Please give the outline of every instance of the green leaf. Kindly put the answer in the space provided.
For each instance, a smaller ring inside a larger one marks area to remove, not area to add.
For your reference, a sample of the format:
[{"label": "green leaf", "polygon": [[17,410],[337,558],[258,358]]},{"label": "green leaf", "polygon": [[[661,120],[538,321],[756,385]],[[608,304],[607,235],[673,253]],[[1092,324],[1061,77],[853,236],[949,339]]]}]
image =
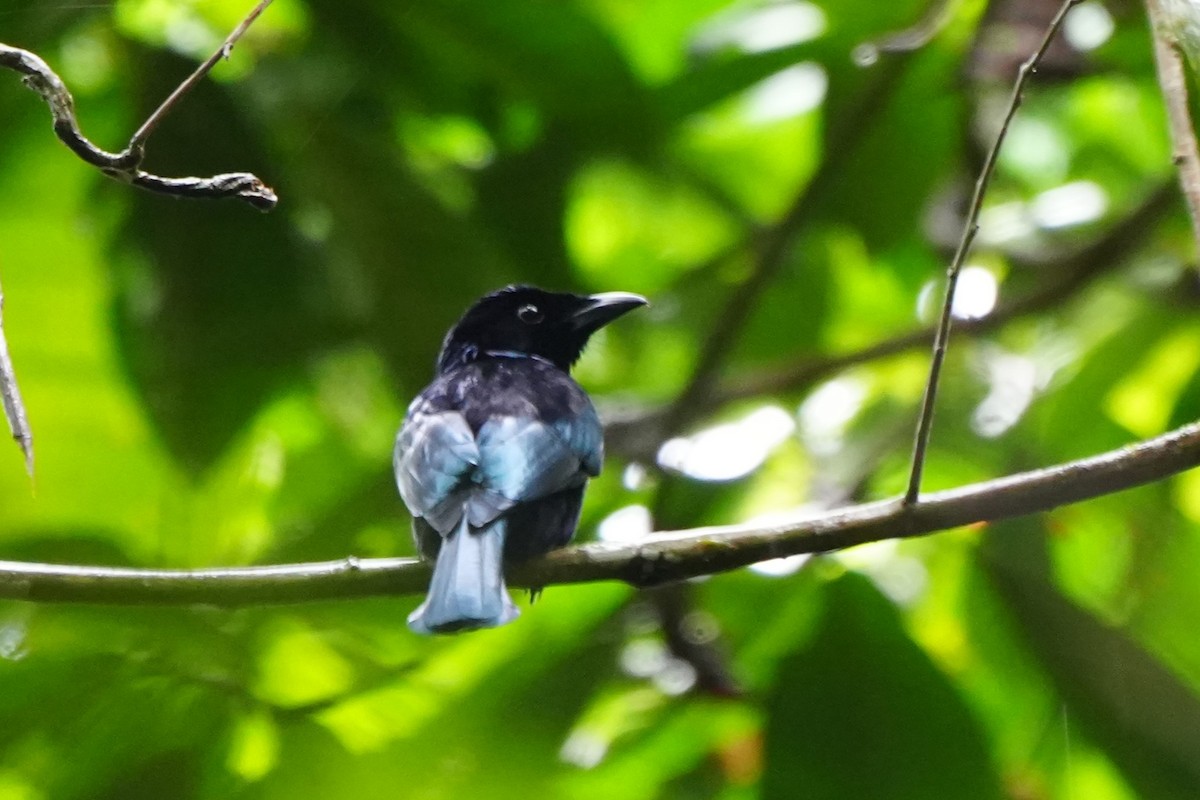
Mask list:
[{"label": "green leaf", "polygon": [[850,573],[828,584],[824,616],[811,640],[783,664],[768,703],[769,714],[766,731],[766,765],[762,787],[763,798],[843,798],[848,797],[933,800],[937,798],[998,798],[1002,796],[983,734],[951,682],[907,635],[896,610],[865,578]]},{"label": "green leaf", "polygon": [[983,566],[1034,656],[1045,669],[1072,716],[1105,751],[1143,798],[1190,798],[1200,793],[1200,699],[1159,661],[1120,630],[1102,623],[1067,599],[1047,580],[1044,532],[1036,521],[1017,521],[995,525],[989,533]]},{"label": "green leaf", "polygon": [[[313,289],[312,263],[284,214],[261,214],[233,201],[172,201],[143,192],[133,193],[115,253],[117,290],[115,314],[126,367],[170,450],[193,473],[208,467],[272,394],[299,375],[303,358],[329,333],[329,310]],[[255,171],[270,184],[279,173],[256,147],[256,137],[225,89],[203,81],[156,133],[151,152],[164,151],[171,157],[150,160],[146,167],[172,175],[209,175],[237,170]],[[179,60],[155,56],[139,62],[148,79],[147,96],[163,97],[191,67]]]}]

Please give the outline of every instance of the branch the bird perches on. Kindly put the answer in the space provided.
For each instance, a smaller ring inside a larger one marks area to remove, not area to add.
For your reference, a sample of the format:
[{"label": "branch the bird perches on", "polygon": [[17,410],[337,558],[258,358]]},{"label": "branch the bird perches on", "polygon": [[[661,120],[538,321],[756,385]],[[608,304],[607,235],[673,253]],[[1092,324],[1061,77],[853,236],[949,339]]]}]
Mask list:
[{"label": "branch the bird perches on", "polygon": [[[1035,513],[1146,484],[1200,465],[1200,424],[1192,424],[1151,440],[1078,461],[922,496],[919,505],[905,505],[898,498],[768,525],[734,525],[659,533],[639,543],[617,545],[598,543],[560,550],[521,565],[509,577],[511,585],[533,587],[614,579],[642,586],[712,574],[779,557],[830,551],[878,540],[918,536],[944,530]],[[366,559],[346,558],[337,561],[256,567],[172,570],[64,566],[0,561],[0,598],[29,601],[137,605],[210,605],[231,607],[424,592],[430,569],[419,560],[406,558]]]},{"label": "branch the bird perches on", "polygon": [[[919,536],[953,528],[1031,514],[1156,481],[1200,465],[1200,424],[1188,425],[1154,439],[1082,460],[917,497],[924,454],[920,441],[927,441],[938,358],[936,354],[907,497],[854,506],[770,525],[734,525],[658,533],[637,544],[596,543],[558,551],[513,568],[512,585],[533,587],[601,580],[619,580],[641,586],[717,573],[773,558],[831,551],[881,539]],[[429,569],[416,559],[357,559],[352,557],[331,562],[196,570],[159,570],[0,562],[0,598],[41,602],[233,606],[422,592],[428,580]],[[0,45],[0,64],[45,79],[50,90],[39,89],[55,113],[57,131],[78,134],[67,93],[54,89],[56,78],[34,55]],[[103,153],[81,137],[66,142],[89,163],[127,175],[140,159],[138,136],[148,134],[148,123],[122,154]],[[1080,0],[1065,0],[1038,53],[1025,64],[1013,92],[1008,119],[1016,109],[1023,84],[1066,12]],[[943,354],[953,287],[949,287],[938,337]],[[967,221],[958,264],[969,245],[975,223],[974,213]],[[977,213],[987,173],[982,176],[973,209]],[[709,373],[695,382],[698,393],[707,388]],[[217,181],[230,175],[186,180]]]}]

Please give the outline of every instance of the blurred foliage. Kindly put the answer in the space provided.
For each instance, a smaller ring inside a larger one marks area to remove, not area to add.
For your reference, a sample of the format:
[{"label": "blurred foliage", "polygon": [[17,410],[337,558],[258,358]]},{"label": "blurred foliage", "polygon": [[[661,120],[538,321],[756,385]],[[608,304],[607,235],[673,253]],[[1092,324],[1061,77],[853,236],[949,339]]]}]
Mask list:
[{"label": "blurred foliage", "polygon": [[[601,333],[576,372],[607,413],[654,409],[686,385],[706,335],[755,266],[763,238],[783,234],[793,244],[722,370],[728,381],[842,355],[928,323],[967,195],[1020,62],[1035,43],[1046,4],[1028,0],[954,2],[928,45],[861,64],[864,45],[923,19],[926,2],[776,0],[403,0],[277,0],[233,53],[150,139],[147,168],[169,175],[254,170],[283,200],[269,216],[232,203],[179,202],[137,193],[88,170],[52,137],[45,108],[8,73],[0,76],[0,257],[8,334],[37,439],[38,476],[31,492],[16,448],[0,451],[0,559],[173,567],[409,554],[408,523],[391,481],[388,455],[407,400],[427,381],[442,333],[472,298],[505,282],[649,293],[655,307]],[[694,583],[687,593],[642,595],[615,584],[553,588],[513,626],[455,638],[418,640],[402,624],[417,597],[236,610],[0,605],[0,800],[95,798],[980,798],[1109,800],[1200,797],[1200,500],[1200,477],[1188,475],[1024,521],[771,564]],[[1133,232],[1115,226],[1174,175],[1141,5],[1093,0],[1077,9],[1015,120],[962,287],[962,314],[978,316],[1059,281],[1061,262],[1091,246],[1090,280],[985,335],[953,338],[925,483],[934,490],[1104,451],[1200,415],[1195,247],[1180,203]],[[628,539],[658,525],[710,525],[893,495],[902,487],[927,356],[918,348],[714,410],[662,447],[659,465],[630,463],[617,451],[588,495],[580,538]],[[123,0],[83,4],[8,0],[0,7],[0,40],[41,53],[71,85],[88,135],[113,149],[248,10],[250,0]]]}]

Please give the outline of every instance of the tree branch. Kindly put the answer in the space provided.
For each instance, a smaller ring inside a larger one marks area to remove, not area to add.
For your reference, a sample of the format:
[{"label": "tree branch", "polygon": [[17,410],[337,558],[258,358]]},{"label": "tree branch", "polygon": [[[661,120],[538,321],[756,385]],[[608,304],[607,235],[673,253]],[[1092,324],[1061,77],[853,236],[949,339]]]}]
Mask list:
[{"label": "tree branch", "polygon": [[23,454],[27,473],[32,477],[34,466],[34,457],[32,433],[18,386],[14,367],[10,357],[3,327],[4,295],[0,287],[0,399],[13,438],[19,446]]},{"label": "tree branch", "polygon": [[887,33],[862,43],[853,50],[852,57],[855,63],[861,66],[869,66],[874,64],[881,54],[895,54],[912,52],[926,46],[953,18],[954,4],[951,0],[935,0],[929,6],[920,20],[907,28]]},{"label": "tree branch", "polygon": [[141,170],[146,140],[160,121],[197,82],[206,75],[222,57],[227,57],[233,45],[272,0],[261,0],[258,4],[222,44],[220,48],[177,88],[143,124],[133,136],[125,149],[116,154],[99,148],[83,135],[75,114],[73,98],[62,79],[38,56],[31,52],[0,43],[0,66],[22,74],[24,84],[40,95],[50,108],[54,121],[54,130],[59,139],[86,163],[98,168],[108,177],[154,192],[171,196],[215,199],[236,197],[261,210],[270,210],[278,203],[276,194],[252,173],[225,173],[206,178],[191,177],[167,178]]},{"label": "tree branch", "polygon": [[947,273],[947,279],[939,323],[935,335],[930,370],[914,440],[911,472],[904,502],[910,505],[918,501],[923,470],[931,432],[941,369],[944,363],[950,332],[954,294],[961,269],[978,230],[978,219],[986,193],[1011,122],[1022,101],[1025,84],[1057,33],[1069,11],[1083,0],[1064,0],[1036,50],[1020,67],[1003,121],[978,177],[960,241]]},{"label": "tree branch", "polygon": [[271,3],[274,0],[261,0],[226,38],[218,49],[175,89],[146,120],[130,139],[127,150],[140,152],[144,147],[145,142],[157,127],[159,123],[192,88],[209,73],[220,60],[228,59],[233,47]]},{"label": "tree branch", "polygon": [[[1200,424],[1190,424],[1160,437],[1089,458],[927,495],[917,506],[905,505],[898,499],[865,504],[771,525],[732,525],[659,533],[638,544],[595,543],[554,552],[511,570],[511,585],[533,587],[614,579],[641,586],[723,572],[776,557],[832,551],[872,541],[918,536],[957,527],[1047,511],[1060,506],[1140,486],[1200,465]],[[138,605],[186,605],[245,606],[424,592],[430,569],[416,559],[350,559],[338,561],[258,567],[176,570],[68,566],[0,561],[0,598],[30,601]]]},{"label": "tree branch", "polygon": [[1200,248],[1200,155],[1188,103],[1185,57],[1171,32],[1172,27],[1159,0],[1146,0],[1147,13],[1150,20],[1156,68],[1167,111],[1169,132],[1172,143],[1173,160],[1178,169],[1180,187],[1187,202],[1196,245]]}]

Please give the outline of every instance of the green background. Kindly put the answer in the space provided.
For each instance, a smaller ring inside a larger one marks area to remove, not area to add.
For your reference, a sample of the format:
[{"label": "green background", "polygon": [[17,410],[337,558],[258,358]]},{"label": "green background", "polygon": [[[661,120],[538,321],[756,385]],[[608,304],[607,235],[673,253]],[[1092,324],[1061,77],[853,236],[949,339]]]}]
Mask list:
[{"label": "green background", "polygon": [[[46,108],[12,73],[0,73],[0,276],[6,296],[5,327],[36,437],[37,471],[32,489],[15,446],[0,449],[0,559],[177,568],[412,554],[407,517],[390,478],[390,449],[407,401],[428,381],[441,335],[474,296],[513,281],[581,291],[636,290],[655,303],[600,334],[575,372],[609,419],[630,419],[679,395],[716,326],[775,241],[789,244],[719,372],[738,399],[687,408],[688,430],[625,425],[588,497],[579,538],[632,536],[651,514],[657,528],[688,528],[893,496],[901,491],[928,357],[922,346],[832,369],[829,360],[928,325],[967,196],[1019,62],[1042,33],[1023,3],[954,2],[928,45],[859,67],[855,47],[921,20],[918,2],[727,3],[716,0],[276,0],[237,48],[150,138],[146,168],[170,176],[253,170],[280,193],[280,207],[265,216],[238,202],[182,201],[136,192],[86,168],[53,137]],[[1030,519],[875,545],[646,594],[613,583],[552,588],[511,627],[430,641],[404,628],[416,596],[237,610],[0,604],[0,800],[79,798],[1013,798],[1200,798],[1200,477],[1189,475]],[[1087,51],[1057,45],[1034,80],[1003,154],[963,292],[981,314],[1033,295],[1039,304],[984,332],[962,329],[951,346],[924,488],[946,488],[1105,451],[1196,419],[1200,401],[1195,244],[1177,192],[1145,19],[1136,3],[1088,4],[1068,28]],[[247,0],[6,1],[0,8],[0,41],[39,52],[72,86],[85,132],[113,150],[249,9]]]}]

